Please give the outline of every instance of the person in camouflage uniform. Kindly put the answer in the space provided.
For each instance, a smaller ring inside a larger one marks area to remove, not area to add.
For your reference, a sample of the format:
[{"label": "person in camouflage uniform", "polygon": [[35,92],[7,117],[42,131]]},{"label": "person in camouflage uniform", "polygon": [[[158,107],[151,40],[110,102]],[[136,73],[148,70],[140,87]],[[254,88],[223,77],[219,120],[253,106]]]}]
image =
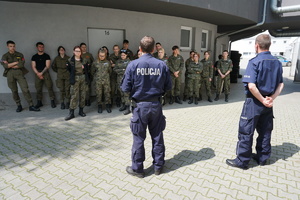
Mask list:
[{"label": "person in camouflage uniform", "polygon": [[11,40],[6,43],[7,44],[8,52],[3,55],[1,61],[2,66],[4,67],[4,71],[3,76],[7,78],[7,83],[9,88],[11,89],[14,101],[16,102],[17,106],[16,112],[20,112],[23,110],[18,92],[18,88],[17,83],[18,83],[27,102],[28,102],[30,111],[40,111],[40,109],[33,106],[33,103],[32,98],[30,92],[28,88],[28,84],[25,77],[23,76],[29,71],[24,67],[25,61],[23,54],[19,52],[15,51],[15,43]]},{"label": "person in camouflage uniform", "polygon": [[96,85],[96,92],[98,107],[98,113],[102,113],[102,98],[104,94],[105,99],[106,109],[108,113],[111,113],[111,98],[110,75],[112,70],[111,65],[111,63],[107,60],[105,51],[102,47],[98,52],[98,57],[93,63],[91,69],[92,76],[94,77]]},{"label": "person in camouflage uniform", "polygon": [[[82,50],[82,55],[81,57],[85,59],[89,66],[90,68],[91,66],[94,61],[93,55],[91,53],[87,52],[87,45],[85,43],[81,43],[80,46],[81,52]],[[92,75],[90,74],[91,70],[89,68],[89,81],[90,79],[88,86],[86,87],[86,91],[85,104],[86,106],[90,106],[91,104],[90,98],[91,94],[91,83],[93,79]]]},{"label": "person in camouflage uniform", "polygon": [[109,58],[111,63],[112,71],[110,78],[111,90],[111,97],[113,100],[115,96],[116,106],[119,107],[120,107],[121,101],[121,96],[120,92],[118,88],[117,78],[117,74],[114,70],[115,65],[118,59],[119,61],[120,57],[120,49],[118,45],[114,45],[113,48],[113,52],[115,53],[110,54]]},{"label": "person in camouflage uniform", "polygon": [[[169,63],[168,65],[168,59],[166,55],[165,50],[163,48],[159,48],[157,54],[158,52],[158,57],[157,57],[158,59],[163,61],[168,67]],[[167,94],[166,92],[163,96],[163,100],[162,105],[165,105],[167,101]]]},{"label": "person in camouflage uniform", "polygon": [[188,104],[192,104],[193,102],[194,96],[195,98],[195,104],[198,104],[199,92],[199,84],[201,80],[201,74],[203,70],[203,66],[202,62],[199,61],[200,57],[200,54],[196,52],[194,54],[193,61],[189,63],[189,64],[187,67],[188,80],[189,96],[189,100]]},{"label": "person in camouflage uniform", "polygon": [[117,74],[117,83],[119,92],[121,95],[122,106],[121,107],[119,110],[120,111],[124,111],[123,114],[126,115],[130,113],[130,104],[129,93],[123,92],[120,87],[120,86],[122,82],[123,76],[128,65],[130,61],[127,56],[127,51],[125,50],[121,50],[121,59],[118,60],[115,65],[114,70]]},{"label": "person in camouflage uniform", "polygon": [[226,102],[228,102],[228,98],[230,93],[230,73],[232,70],[233,65],[231,60],[228,57],[228,51],[226,50],[224,50],[222,56],[223,56],[221,60],[218,61],[217,70],[219,74],[217,88],[215,101],[217,101],[219,100],[219,96],[221,92],[223,87],[224,87],[225,99]]},{"label": "person in camouflage uniform", "polygon": [[[60,91],[61,109],[69,109],[70,101],[70,74],[68,70],[66,65],[67,61],[70,57],[65,54],[65,49],[63,46],[59,46],[57,52],[58,50],[58,55],[54,60],[52,64],[52,67],[53,71],[57,73],[57,77],[56,84]],[[66,99],[66,103],[65,105],[65,101]]]},{"label": "person in camouflage uniform", "polygon": [[201,60],[201,61],[203,65],[203,71],[201,74],[201,79],[199,89],[199,98],[200,102],[202,99],[201,90],[201,86],[204,85],[205,85],[207,97],[209,102],[212,102],[211,95],[211,83],[213,79],[214,74],[213,73],[213,63],[210,58],[210,53],[207,51],[205,51],[204,54],[204,59]]},{"label": "person in camouflage uniform", "polygon": [[195,51],[190,51],[190,56],[185,62],[185,79],[184,83],[185,81],[184,94],[183,101],[187,101],[186,100],[189,94],[188,81],[188,80],[187,66],[189,66],[190,62],[193,62],[193,58]]},{"label": "person in camouflage uniform", "polygon": [[69,114],[65,119],[65,120],[69,120],[75,117],[74,115],[74,111],[78,105],[78,100],[79,102],[79,115],[83,117],[87,115],[82,111],[85,106],[86,88],[89,83],[89,68],[90,70],[89,63],[85,59],[81,57],[81,50],[80,46],[75,46],[73,50],[73,54],[75,54],[70,58],[68,59],[67,64],[67,68],[70,73],[70,85],[71,83],[70,93],[71,97],[70,102],[70,110]]},{"label": "person in camouflage uniform", "polygon": [[175,97],[175,102],[181,104],[182,104],[180,97],[181,81],[180,76],[182,72],[184,65],[184,60],[182,56],[180,55],[179,48],[178,46],[173,46],[172,49],[173,53],[168,59],[169,66],[168,64],[168,66],[171,73],[172,83],[172,87],[170,99],[169,104],[173,104],[174,100],[174,95]]}]

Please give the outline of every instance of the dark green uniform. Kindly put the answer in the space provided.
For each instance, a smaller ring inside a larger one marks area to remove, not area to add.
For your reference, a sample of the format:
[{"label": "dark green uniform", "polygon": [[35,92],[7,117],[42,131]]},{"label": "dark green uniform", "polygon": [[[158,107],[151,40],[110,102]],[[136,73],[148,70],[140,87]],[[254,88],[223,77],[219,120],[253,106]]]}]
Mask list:
[{"label": "dark green uniform", "polygon": [[[2,61],[1,63],[5,69],[3,75],[5,77],[7,77],[7,83],[12,92],[13,98],[17,105],[20,106],[21,102],[20,98],[18,94],[18,88],[17,83],[18,83],[27,102],[28,102],[29,106],[33,106],[33,103],[32,98],[30,92],[28,88],[28,84],[24,75],[29,72],[28,71],[24,66],[25,60],[23,54],[16,51],[12,54],[8,52],[2,56]],[[8,64],[3,62],[5,61],[9,62],[7,63],[19,62],[17,66],[19,67],[14,69],[12,68],[8,68]]]},{"label": "dark green uniform", "polygon": [[110,75],[112,70],[110,62],[107,60],[102,61],[96,60],[95,62],[94,60],[91,70],[92,76],[94,77],[96,85],[96,92],[98,105],[101,105],[102,103],[102,97],[104,93],[105,100],[105,104],[111,104],[111,98],[110,94],[111,90],[110,83]]},{"label": "dark green uniform", "polygon": [[[180,76],[181,73],[183,69],[184,65],[184,60],[182,56],[181,55],[177,55],[176,57],[173,55],[171,55],[168,59],[169,66],[168,64],[168,66],[171,73],[172,83],[171,97],[172,96],[180,96],[181,83]],[[174,76],[174,72],[175,72],[178,71],[180,72],[178,77],[176,77]]]},{"label": "dark green uniform", "polygon": [[203,70],[201,74],[201,79],[199,89],[199,97],[201,97],[201,86],[204,85],[205,85],[207,97],[210,99],[211,97],[211,82],[213,79],[213,63],[209,58],[208,60],[202,59],[201,62],[203,65]]},{"label": "dark green uniform", "polygon": [[63,101],[64,103],[65,99],[68,104],[70,101],[70,74],[66,66],[67,61],[70,57],[66,55],[62,58],[59,54],[54,60],[52,64],[52,67],[53,71],[57,72],[57,77],[56,84],[57,86],[60,90],[60,97],[62,103]]},{"label": "dark green uniform", "polygon": [[114,70],[117,74],[117,84],[119,87],[117,87],[121,95],[121,99],[122,103],[126,105],[130,105],[129,94],[130,93],[123,92],[120,87],[122,81],[123,77],[124,74],[128,64],[129,64],[130,60],[128,58],[124,60],[121,59],[117,61],[115,65]]},{"label": "dark green uniform", "polygon": [[[84,58],[91,68],[93,61],[94,63],[94,60],[93,55],[88,52],[87,52],[83,54],[82,53],[82,58]],[[89,78],[90,81],[86,88],[86,98],[85,96],[86,100],[85,98],[86,101],[90,101],[91,89],[91,83],[93,79],[92,75],[89,73]],[[89,68],[89,72],[92,71]]]},{"label": "dark green uniform", "polygon": [[200,62],[196,63],[191,61],[187,68],[188,85],[189,93],[188,95],[191,99],[192,97],[199,98],[199,84],[201,80],[201,74],[203,71],[203,64]]},{"label": "dark green uniform", "polygon": [[[224,88],[224,91],[225,95],[229,95],[230,93],[230,74],[229,74],[224,78],[222,79],[220,75],[219,73],[218,77],[217,92],[216,94],[220,94],[222,89],[222,84]],[[231,60],[229,59],[226,60],[222,59],[218,61],[217,70],[220,70],[223,75],[229,71],[231,72],[232,70],[233,65]]]},{"label": "dark green uniform", "polygon": [[192,59],[190,58],[188,58],[185,62],[185,71],[186,69],[185,74],[185,84],[184,91],[184,95],[186,98],[189,94],[188,81],[188,77],[187,68],[189,65],[191,61],[192,63]]},{"label": "dark green uniform", "polygon": [[[121,97],[121,93],[119,93],[119,86],[117,82],[117,73],[113,70],[114,68],[112,65],[112,71],[110,76],[111,92],[111,98],[114,99],[116,95],[117,101],[121,101],[119,100]],[[115,64],[116,64],[117,60],[121,59],[120,58],[120,55],[116,56],[114,53],[109,56],[109,57],[112,63]]]}]

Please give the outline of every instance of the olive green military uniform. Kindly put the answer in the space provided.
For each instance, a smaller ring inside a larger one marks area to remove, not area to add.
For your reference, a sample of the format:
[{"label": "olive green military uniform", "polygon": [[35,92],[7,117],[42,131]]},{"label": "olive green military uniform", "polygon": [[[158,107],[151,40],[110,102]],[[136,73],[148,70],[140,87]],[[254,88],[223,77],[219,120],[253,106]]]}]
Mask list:
[{"label": "olive green military uniform", "polygon": [[59,54],[54,60],[52,64],[52,67],[53,71],[57,72],[57,77],[56,84],[57,86],[60,90],[60,96],[61,102],[64,102],[66,100],[69,104],[70,100],[70,74],[66,66],[67,61],[70,57],[66,55],[62,58]]},{"label": "olive green military uniform", "polygon": [[203,71],[203,64],[200,62],[196,63],[194,62],[190,62],[190,63],[187,67],[188,86],[189,92],[188,96],[191,97],[189,98],[194,97],[199,98],[199,88],[200,84],[199,84],[201,80],[201,74]]},{"label": "olive green military uniform", "polygon": [[[224,85],[224,91],[225,95],[229,95],[230,93],[230,74],[229,74],[224,78],[222,79],[219,73],[218,77],[217,92],[216,94],[220,94],[222,89],[222,85]],[[218,61],[217,70],[218,70],[222,71],[220,72],[225,75],[225,73],[229,71],[231,72],[232,70],[233,65],[231,60],[230,59],[224,60],[225,59],[221,59]]]},{"label": "olive green military uniform", "polygon": [[185,67],[186,71],[185,72],[185,84],[184,91],[184,95],[186,98],[189,94],[188,79],[187,67],[189,66],[190,62],[192,62],[192,60],[193,59],[189,58],[185,61]]},{"label": "olive green military uniform", "polygon": [[[115,97],[119,99],[121,98],[121,93],[119,93],[119,86],[117,82],[117,74],[114,70],[113,71],[114,67],[112,67],[112,71],[110,76],[111,92],[111,98],[114,99],[114,97]],[[113,52],[113,54],[111,54],[109,58],[110,58],[111,62],[114,64],[116,64],[117,60],[121,59],[120,58],[120,55],[116,56]]]},{"label": "olive green military uniform", "polygon": [[[171,97],[172,96],[180,96],[181,83],[180,76],[181,73],[183,69],[184,65],[184,60],[182,56],[181,55],[177,55],[176,57],[173,55],[171,55],[168,59],[169,66],[168,64],[168,66],[171,73],[172,83]],[[179,77],[175,77],[173,73],[177,71],[179,71]]]},{"label": "olive green military uniform", "polygon": [[98,105],[100,105],[104,102],[102,102],[102,97],[104,93],[105,100],[105,104],[111,104],[111,94],[110,79],[110,75],[112,70],[110,62],[107,60],[101,61],[97,60],[93,62],[91,70],[92,76],[94,77],[96,85],[96,92]]},{"label": "olive green military uniform", "polygon": [[[29,106],[33,106],[33,103],[32,98],[30,92],[28,88],[28,84],[24,75],[29,72],[28,71],[24,66],[25,60],[23,54],[16,51],[14,52],[16,53],[11,54],[8,52],[2,56],[2,61],[1,63],[5,69],[3,75],[5,77],[7,77],[7,83],[12,92],[13,98],[17,105],[19,106],[21,105],[21,101],[18,92],[18,88],[17,83],[18,83],[27,102],[28,102]],[[7,61],[8,63],[19,62],[17,66],[19,67],[14,69],[12,68],[8,68],[8,64],[3,62],[3,61]]]},{"label": "olive green military uniform", "polygon": [[201,97],[201,86],[204,85],[205,85],[207,97],[210,99],[211,97],[211,82],[213,79],[213,64],[211,60],[209,58],[208,60],[202,59],[201,62],[203,65],[203,70],[201,74],[201,79],[199,89],[199,97]]},{"label": "olive green military uniform", "polygon": [[[88,101],[90,100],[91,90],[91,83],[93,79],[93,78],[92,74],[89,74],[89,79],[90,81],[86,88],[86,95],[85,100]],[[89,65],[90,67],[94,61],[93,55],[91,53],[87,52],[83,54],[82,53],[82,58],[84,58]],[[90,69],[89,72],[91,71]]]},{"label": "olive green military uniform", "polygon": [[118,60],[115,65],[114,70],[117,74],[117,84],[119,87],[117,87],[121,95],[121,99],[122,103],[126,105],[130,105],[129,94],[130,93],[123,92],[120,87],[122,81],[123,77],[124,74],[128,64],[129,64],[130,60],[128,58],[124,60]]}]

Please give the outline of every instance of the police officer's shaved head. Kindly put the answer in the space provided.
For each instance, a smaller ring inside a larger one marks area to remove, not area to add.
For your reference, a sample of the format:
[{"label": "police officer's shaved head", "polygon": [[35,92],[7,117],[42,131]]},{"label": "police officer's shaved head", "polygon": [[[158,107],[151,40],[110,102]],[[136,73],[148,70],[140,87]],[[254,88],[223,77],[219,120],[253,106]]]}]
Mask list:
[{"label": "police officer's shaved head", "polygon": [[142,38],[140,42],[140,47],[142,51],[142,52],[147,53],[152,53],[154,50],[155,42],[154,38],[153,38],[149,36],[146,36]]},{"label": "police officer's shaved head", "polygon": [[271,44],[271,38],[269,34],[262,34],[258,36],[257,35],[255,42],[255,44],[259,44],[258,45],[261,50],[269,50],[269,48]]}]

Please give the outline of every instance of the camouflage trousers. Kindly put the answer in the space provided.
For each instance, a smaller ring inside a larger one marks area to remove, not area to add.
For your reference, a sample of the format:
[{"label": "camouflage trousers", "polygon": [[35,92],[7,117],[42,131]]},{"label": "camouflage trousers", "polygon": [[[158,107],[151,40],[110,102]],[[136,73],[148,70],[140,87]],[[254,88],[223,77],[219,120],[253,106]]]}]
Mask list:
[{"label": "camouflage trousers", "polygon": [[76,108],[78,105],[78,100],[79,102],[79,107],[82,108],[85,106],[86,89],[87,85],[85,80],[85,76],[84,74],[82,75],[76,75],[75,78],[75,84],[73,85],[71,85],[70,92],[71,97],[70,104],[70,109],[76,109]]},{"label": "camouflage trousers", "polygon": [[220,94],[222,92],[222,88],[224,87],[224,91],[225,95],[231,94],[230,93],[230,75],[228,75],[223,79],[219,76],[218,75],[217,88],[216,94]]},{"label": "camouflage trousers", "polygon": [[103,103],[102,100],[103,94],[104,96],[104,103],[107,104],[111,104],[111,91],[110,82],[108,81],[109,82],[104,81],[96,80],[96,88],[95,86],[96,91],[97,101],[98,105],[101,105]]},{"label": "camouflage trousers", "polygon": [[30,106],[34,105],[33,104],[32,98],[30,92],[28,88],[28,84],[25,77],[24,76],[22,70],[18,69],[17,70],[11,69],[10,69],[7,74],[7,83],[9,88],[11,89],[13,98],[17,105],[21,105],[21,101],[18,92],[18,88],[17,83],[18,83],[26,100],[29,105]]},{"label": "camouflage trousers", "polygon": [[204,79],[202,76],[199,86],[199,96],[202,96],[201,92],[203,84],[205,86],[207,97],[209,97],[210,99],[211,95],[211,82],[208,77],[204,77]]},{"label": "camouflage trousers", "polygon": [[199,88],[200,84],[199,86],[200,79],[195,79],[189,78],[188,81],[188,85],[189,91],[188,96],[190,97],[194,97],[199,98]]},{"label": "camouflage trousers", "polygon": [[61,78],[57,78],[56,82],[56,86],[59,88],[60,92],[60,101],[63,102],[70,102],[70,79]]},{"label": "camouflage trousers", "polygon": [[171,96],[180,96],[181,82],[180,75],[179,77],[171,76],[172,81],[172,85]]},{"label": "camouflage trousers", "polygon": [[44,82],[46,86],[49,94],[50,100],[54,100],[55,98],[54,92],[53,89],[53,85],[51,77],[49,72],[47,70],[43,75],[44,78],[43,79],[39,79],[37,75],[35,77],[35,86],[37,94],[37,100],[39,100],[41,101],[43,97],[43,88]]}]

